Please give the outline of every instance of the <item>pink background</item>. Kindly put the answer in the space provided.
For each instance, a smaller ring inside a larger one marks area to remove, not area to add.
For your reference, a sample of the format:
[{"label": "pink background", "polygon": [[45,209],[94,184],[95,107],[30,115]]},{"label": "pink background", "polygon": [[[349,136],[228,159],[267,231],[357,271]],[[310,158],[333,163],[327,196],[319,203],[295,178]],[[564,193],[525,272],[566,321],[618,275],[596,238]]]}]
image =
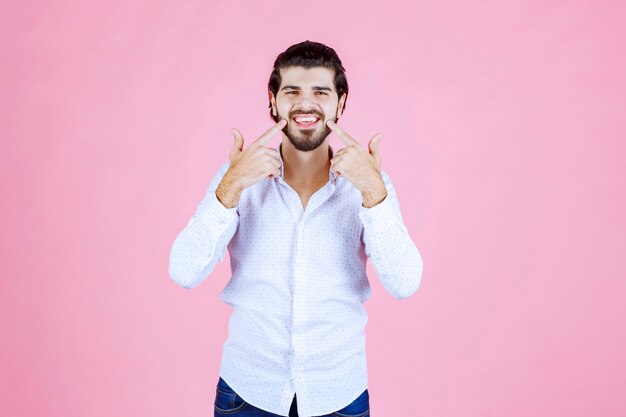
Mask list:
[{"label": "pink background", "polygon": [[[399,302],[386,293],[370,265],[373,296],[366,304],[370,317],[366,332],[372,416],[626,416],[625,223],[626,34],[623,3],[585,1],[381,2],[377,4],[316,1],[304,4],[268,1],[256,5],[223,1],[25,2],[4,0],[0,10],[0,185],[1,189],[0,408],[1,416],[211,416],[221,354],[231,309],[218,298],[230,275],[227,259],[194,291],[177,287],[168,276],[168,257],[172,242],[194,212],[212,175],[229,154],[232,126],[240,129],[249,143],[269,126],[266,85],[274,58],[289,45],[308,39],[332,45],[345,63],[351,91],[341,125],[364,145],[379,130],[386,135],[381,143],[382,165],[395,182],[406,224],[424,259],[423,285],[413,297]],[[334,136],[331,143],[338,150],[342,143]]]}]

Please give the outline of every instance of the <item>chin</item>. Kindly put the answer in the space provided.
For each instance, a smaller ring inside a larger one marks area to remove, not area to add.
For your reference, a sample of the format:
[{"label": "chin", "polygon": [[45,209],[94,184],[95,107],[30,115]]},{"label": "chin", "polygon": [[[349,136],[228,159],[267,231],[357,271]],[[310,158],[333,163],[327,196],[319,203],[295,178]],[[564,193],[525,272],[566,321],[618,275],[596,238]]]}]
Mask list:
[{"label": "chin", "polygon": [[330,132],[329,128],[327,133],[325,130],[315,132],[310,135],[303,135],[296,133],[295,135],[290,132],[284,132],[294,147],[298,150],[306,152],[314,150],[321,146]]}]

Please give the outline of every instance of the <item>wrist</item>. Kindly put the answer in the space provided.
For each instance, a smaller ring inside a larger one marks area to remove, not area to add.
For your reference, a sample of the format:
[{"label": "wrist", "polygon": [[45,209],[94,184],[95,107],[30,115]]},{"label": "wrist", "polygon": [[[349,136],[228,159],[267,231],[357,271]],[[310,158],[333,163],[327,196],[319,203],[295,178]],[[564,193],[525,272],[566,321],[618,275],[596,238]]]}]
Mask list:
[{"label": "wrist", "polygon": [[362,193],[363,200],[362,205],[366,208],[370,208],[377,205],[385,199],[387,195],[387,191],[383,184],[383,188],[378,188],[374,190],[366,191]]},{"label": "wrist", "polygon": [[239,201],[240,196],[243,190],[235,181],[231,181],[225,177],[214,192],[217,198],[225,207],[230,209],[236,207]]}]

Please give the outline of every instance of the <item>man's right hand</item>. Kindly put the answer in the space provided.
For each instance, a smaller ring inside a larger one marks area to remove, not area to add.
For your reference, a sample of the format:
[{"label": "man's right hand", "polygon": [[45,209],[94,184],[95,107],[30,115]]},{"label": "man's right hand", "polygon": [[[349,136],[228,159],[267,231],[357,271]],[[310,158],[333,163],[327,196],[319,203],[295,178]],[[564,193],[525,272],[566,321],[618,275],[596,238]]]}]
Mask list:
[{"label": "man's right hand", "polygon": [[225,207],[232,208],[237,205],[241,194],[244,189],[266,178],[273,178],[280,175],[280,158],[276,149],[265,146],[277,132],[283,128],[287,123],[286,119],[282,119],[264,133],[245,150],[243,150],[244,139],[242,135],[237,129],[233,129],[234,142],[230,154],[230,165],[216,191],[216,196]]}]

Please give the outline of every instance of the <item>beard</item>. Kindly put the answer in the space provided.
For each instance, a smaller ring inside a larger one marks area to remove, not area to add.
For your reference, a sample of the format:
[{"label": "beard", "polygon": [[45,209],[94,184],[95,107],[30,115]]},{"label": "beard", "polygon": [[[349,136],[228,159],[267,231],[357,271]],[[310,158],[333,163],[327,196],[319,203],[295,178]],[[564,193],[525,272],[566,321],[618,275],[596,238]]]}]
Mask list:
[{"label": "beard", "polygon": [[[297,111],[289,114],[287,125],[282,130],[294,147],[298,150],[306,152],[311,151],[317,148],[323,143],[327,136],[331,133],[331,129],[327,127],[324,115],[318,112],[303,112]],[[292,118],[295,114],[310,114],[319,118],[318,125],[315,129],[299,129]],[[329,120],[336,121],[337,119],[336,115]]]}]

